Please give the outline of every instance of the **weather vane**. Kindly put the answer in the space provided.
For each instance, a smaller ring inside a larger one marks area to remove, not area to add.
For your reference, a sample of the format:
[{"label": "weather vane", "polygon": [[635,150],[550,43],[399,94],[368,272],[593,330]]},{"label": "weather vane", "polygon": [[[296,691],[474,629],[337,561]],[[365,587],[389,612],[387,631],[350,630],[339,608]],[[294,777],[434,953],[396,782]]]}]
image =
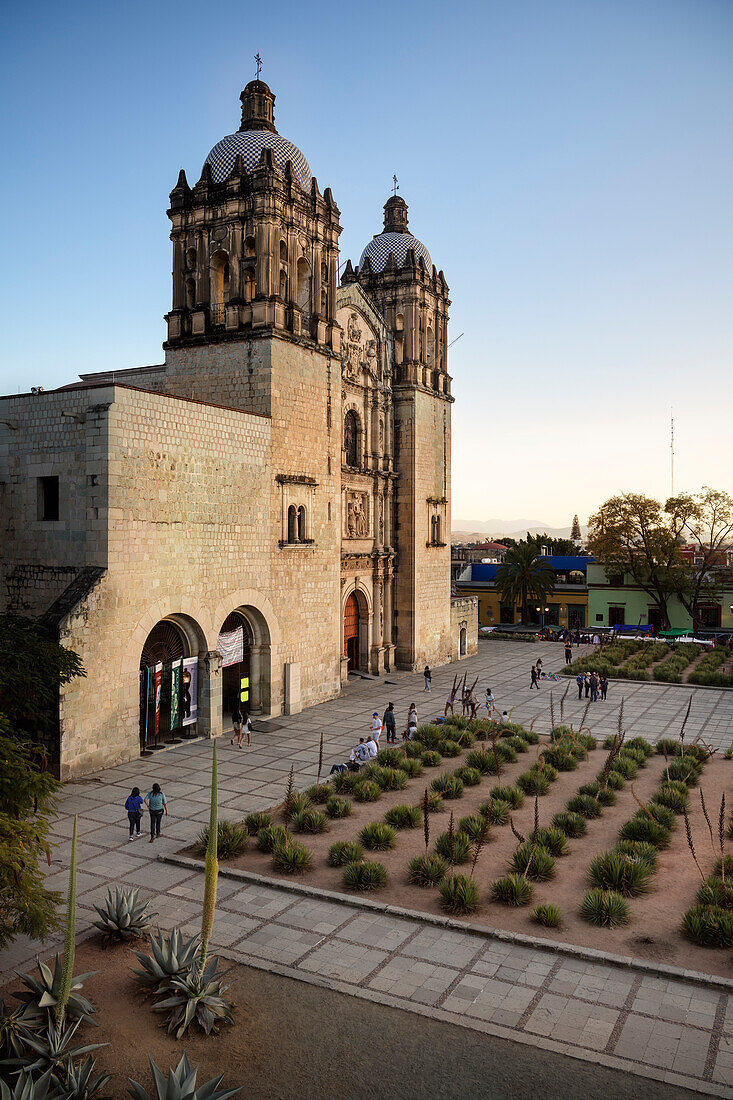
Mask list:
[{"label": "weather vane", "polygon": [[392,190],[395,197],[399,188],[397,175],[393,173],[393,186]]},{"label": "weather vane", "polygon": [[256,62],[256,79],[259,79],[260,74],[262,67],[262,60],[258,52],[254,55],[254,59]]}]

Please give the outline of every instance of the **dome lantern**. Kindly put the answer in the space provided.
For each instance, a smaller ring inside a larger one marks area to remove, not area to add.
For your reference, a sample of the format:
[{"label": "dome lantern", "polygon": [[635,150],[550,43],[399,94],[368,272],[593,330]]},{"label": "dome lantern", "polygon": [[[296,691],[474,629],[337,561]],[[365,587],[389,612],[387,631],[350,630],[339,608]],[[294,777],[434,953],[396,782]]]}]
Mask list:
[{"label": "dome lantern", "polygon": [[256,130],[264,130],[277,133],[274,123],[274,108],[275,96],[267,84],[258,78],[249,82],[241,93],[242,115],[239,131]]}]

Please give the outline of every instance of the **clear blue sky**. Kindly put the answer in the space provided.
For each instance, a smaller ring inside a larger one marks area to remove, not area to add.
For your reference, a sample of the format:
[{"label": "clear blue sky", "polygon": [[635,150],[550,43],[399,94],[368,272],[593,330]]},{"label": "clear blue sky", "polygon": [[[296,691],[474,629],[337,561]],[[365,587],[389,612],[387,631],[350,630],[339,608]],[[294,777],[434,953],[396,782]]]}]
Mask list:
[{"label": "clear blue sky", "polygon": [[62,384],[84,372],[160,361],[172,266],[165,206],[181,165],[194,183],[210,146],[239,125],[239,91],[253,75],[252,54],[262,52],[265,78],[275,92],[277,128],[303,150],[322,189],[330,185],[343,214],[342,255],[356,261],[366,241],[379,230],[393,171],[410,206],[410,228],[424,241],[451,286],[451,337],[466,333],[450,352],[454,385],[454,519],[529,516],[562,526],[578,511],[582,521],[608,494],[626,489],[664,496],[669,486],[669,410],[675,407],[677,486],[694,489],[705,483],[733,491],[731,354],[733,349],[731,184],[733,161],[733,3],[727,0],[513,0],[436,4],[397,1],[366,4],[131,2],[115,5],[70,2],[5,5],[1,26],[4,171],[0,177],[3,217],[1,393]]}]

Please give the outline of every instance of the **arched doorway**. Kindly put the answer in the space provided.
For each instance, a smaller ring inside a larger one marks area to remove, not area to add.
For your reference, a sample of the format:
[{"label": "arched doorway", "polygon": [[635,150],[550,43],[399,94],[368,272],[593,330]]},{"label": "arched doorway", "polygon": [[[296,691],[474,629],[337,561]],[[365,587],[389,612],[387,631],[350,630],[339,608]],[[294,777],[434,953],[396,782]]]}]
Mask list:
[{"label": "arched doorway", "polygon": [[360,615],[358,599],[355,593],[351,593],[347,598],[344,610],[344,656],[348,658],[348,671],[358,670],[360,666],[360,646],[359,641]]},{"label": "arched doorway", "polygon": [[251,715],[265,713],[270,710],[271,660],[271,642],[269,629],[263,615],[257,608],[247,605],[238,608],[228,614],[220,627],[217,648],[222,656],[222,712],[225,729],[236,704],[242,714],[246,712]]},{"label": "arched doorway", "polygon": [[467,655],[467,628],[466,624],[461,624],[459,639],[459,656],[463,657]]},{"label": "arched doorway", "polygon": [[160,746],[165,741],[176,741],[182,733],[194,734],[197,717],[197,657],[199,646],[197,632],[193,623],[187,624],[184,619],[169,617],[158,622],[149,634],[143,646],[140,661],[140,702],[139,723],[141,752],[145,753]]}]

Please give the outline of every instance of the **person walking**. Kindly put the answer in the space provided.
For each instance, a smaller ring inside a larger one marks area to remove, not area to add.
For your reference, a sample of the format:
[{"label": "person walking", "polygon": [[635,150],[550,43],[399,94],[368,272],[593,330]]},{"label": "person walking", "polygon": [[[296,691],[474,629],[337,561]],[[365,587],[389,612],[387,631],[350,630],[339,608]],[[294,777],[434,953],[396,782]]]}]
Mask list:
[{"label": "person walking", "polygon": [[129,842],[140,836],[140,827],[144,800],[141,795],[138,787],[134,787],[132,790],[125,803],[125,808],[128,814],[129,826]]},{"label": "person walking", "polygon": [[487,711],[487,716],[492,717],[494,710],[494,697],[490,687],[487,687],[485,694],[485,704]]},{"label": "person walking", "polygon": [[169,812],[166,797],[158,783],[154,783],[151,790],[145,797],[144,801],[149,811],[150,819],[150,843],[160,836],[160,830],[163,813],[167,816]]},{"label": "person walking", "polygon": [[601,700],[605,701],[607,697],[608,685],[609,682],[607,677],[604,674],[600,679]]},{"label": "person walking", "polygon": [[577,677],[576,681],[578,685],[578,698],[580,701],[583,697],[583,690],[585,681],[584,676],[582,672],[580,672]]},{"label": "person walking", "polygon": [[572,664],[572,645],[568,638],[566,638],[564,651],[565,653],[565,659],[566,665]]},{"label": "person walking", "polygon": [[407,735],[408,740],[413,740],[417,739],[418,719],[417,715],[416,704],[412,703],[408,712]]},{"label": "person walking", "polygon": [[377,712],[373,712],[371,731],[371,737],[378,747],[380,737],[382,730],[382,722]]},{"label": "person walking", "polygon": [[425,685],[424,689],[427,693],[431,691],[431,684],[432,676],[430,667],[426,664],[424,671],[424,677]]},{"label": "person walking", "polygon": [[534,664],[531,669],[531,678],[530,691],[533,687],[539,689],[538,676],[537,669]]},{"label": "person walking", "polygon": [[251,720],[248,713],[245,712],[242,719],[242,733],[239,747],[241,747],[241,740],[246,734],[247,746],[251,748],[251,737],[252,727]]},{"label": "person walking", "polygon": [[242,715],[236,702],[232,712],[233,736],[230,740],[230,744],[234,745],[236,739],[238,748],[241,748],[242,736]]},{"label": "person walking", "polygon": [[386,732],[386,737],[387,743],[396,743],[396,720],[393,703],[389,702],[383,717],[383,725]]}]

